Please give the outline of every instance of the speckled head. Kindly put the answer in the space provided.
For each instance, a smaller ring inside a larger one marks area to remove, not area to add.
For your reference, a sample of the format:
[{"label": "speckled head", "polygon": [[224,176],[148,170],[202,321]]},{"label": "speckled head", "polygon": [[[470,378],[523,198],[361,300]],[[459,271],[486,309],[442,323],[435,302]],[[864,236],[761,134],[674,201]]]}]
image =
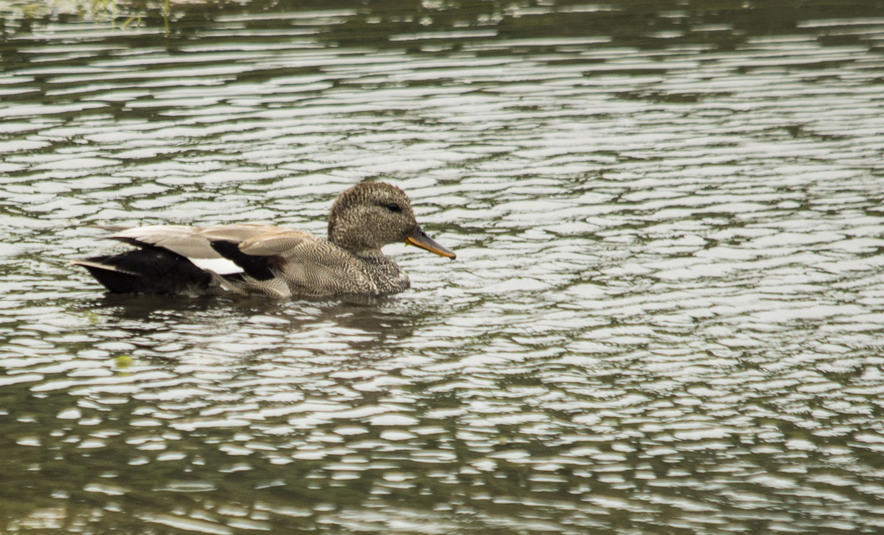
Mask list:
[{"label": "speckled head", "polygon": [[360,256],[370,256],[382,254],[380,250],[385,245],[398,242],[403,242],[423,248],[441,256],[455,259],[455,254],[428,237],[417,223],[409,198],[400,188],[384,182],[360,183],[342,192],[335,201],[330,212],[328,226],[328,235],[329,241]]}]

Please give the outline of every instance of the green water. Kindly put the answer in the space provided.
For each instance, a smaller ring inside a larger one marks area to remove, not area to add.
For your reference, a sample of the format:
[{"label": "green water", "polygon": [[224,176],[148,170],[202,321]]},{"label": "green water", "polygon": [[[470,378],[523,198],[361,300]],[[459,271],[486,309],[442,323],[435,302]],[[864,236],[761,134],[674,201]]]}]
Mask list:
[{"label": "green water", "polygon": [[[174,4],[167,32],[158,7],[122,7],[115,22],[78,15],[74,6],[0,5],[0,416],[0,531],[7,533],[571,533],[576,534],[877,533],[884,529],[884,373],[882,369],[884,184],[884,6],[879,2],[473,2]],[[385,250],[411,275],[412,290],[381,300],[286,301],[109,296],[70,260],[115,248],[94,225],[206,224],[263,220],[324,234],[326,213],[337,193],[361,180],[390,180],[408,192],[424,229],[459,255],[454,262],[395,244]]]}]

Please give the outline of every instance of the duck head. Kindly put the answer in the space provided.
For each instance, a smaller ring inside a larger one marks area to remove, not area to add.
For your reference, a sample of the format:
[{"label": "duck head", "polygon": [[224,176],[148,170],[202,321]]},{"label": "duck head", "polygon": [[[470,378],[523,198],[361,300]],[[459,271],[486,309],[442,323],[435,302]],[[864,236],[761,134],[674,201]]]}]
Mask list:
[{"label": "duck head", "polygon": [[409,198],[400,188],[384,182],[371,182],[358,184],[342,192],[333,203],[328,222],[328,237],[329,241],[359,256],[374,256],[382,254],[381,249],[384,245],[400,242],[417,246],[441,256],[454,259],[455,253],[439,244],[429,237],[417,223]]}]

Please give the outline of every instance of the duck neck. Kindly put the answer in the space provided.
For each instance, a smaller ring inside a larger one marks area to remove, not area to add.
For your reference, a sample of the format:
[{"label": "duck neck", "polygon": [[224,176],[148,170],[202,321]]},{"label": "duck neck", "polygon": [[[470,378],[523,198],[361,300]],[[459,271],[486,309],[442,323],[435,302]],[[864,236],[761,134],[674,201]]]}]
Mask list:
[{"label": "duck neck", "polygon": [[359,257],[382,255],[381,248],[366,242],[368,241],[362,233],[350,231],[345,225],[336,225],[330,221],[328,229],[328,241],[337,246]]},{"label": "duck neck", "polygon": [[395,263],[378,248],[365,248],[367,249],[355,250],[351,250],[352,253],[360,259],[368,263],[382,265],[391,264],[395,265]]},{"label": "duck neck", "polygon": [[385,256],[379,247],[372,247],[358,242],[346,236],[343,236],[329,231],[328,241],[343,250],[361,259],[370,260],[383,257]]},{"label": "duck neck", "polygon": [[362,264],[362,272],[372,281],[373,293],[380,294],[396,293],[410,287],[410,281],[408,277],[394,261],[383,253],[380,247],[363,246],[359,247],[355,245],[354,240],[347,239],[336,233],[330,228],[329,237],[330,242],[356,257]]}]

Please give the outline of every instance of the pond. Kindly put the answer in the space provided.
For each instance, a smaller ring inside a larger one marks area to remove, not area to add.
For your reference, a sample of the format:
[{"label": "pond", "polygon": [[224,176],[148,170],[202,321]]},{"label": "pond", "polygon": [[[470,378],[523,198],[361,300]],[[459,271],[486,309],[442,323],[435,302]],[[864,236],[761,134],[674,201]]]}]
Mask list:
[{"label": "pond", "polygon": [[[5,238],[0,246],[0,530],[6,533],[479,533],[483,534],[880,533],[884,528],[884,11],[878,1],[686,2],[511,1],[173,4],[167,27],[155,11],[128,25],[12,3],[0,8],[0,224]],[[70,260],[119,249],[97,225],[208,224],[268,221],[324,235],[329,207],[340,190],[373,179],[394,182],[409,194],[424,230],[458,254],[454,261],[395,244],[384,249],[410,274],[412,289],[383,299],[174,298],[110,295]]]}]

